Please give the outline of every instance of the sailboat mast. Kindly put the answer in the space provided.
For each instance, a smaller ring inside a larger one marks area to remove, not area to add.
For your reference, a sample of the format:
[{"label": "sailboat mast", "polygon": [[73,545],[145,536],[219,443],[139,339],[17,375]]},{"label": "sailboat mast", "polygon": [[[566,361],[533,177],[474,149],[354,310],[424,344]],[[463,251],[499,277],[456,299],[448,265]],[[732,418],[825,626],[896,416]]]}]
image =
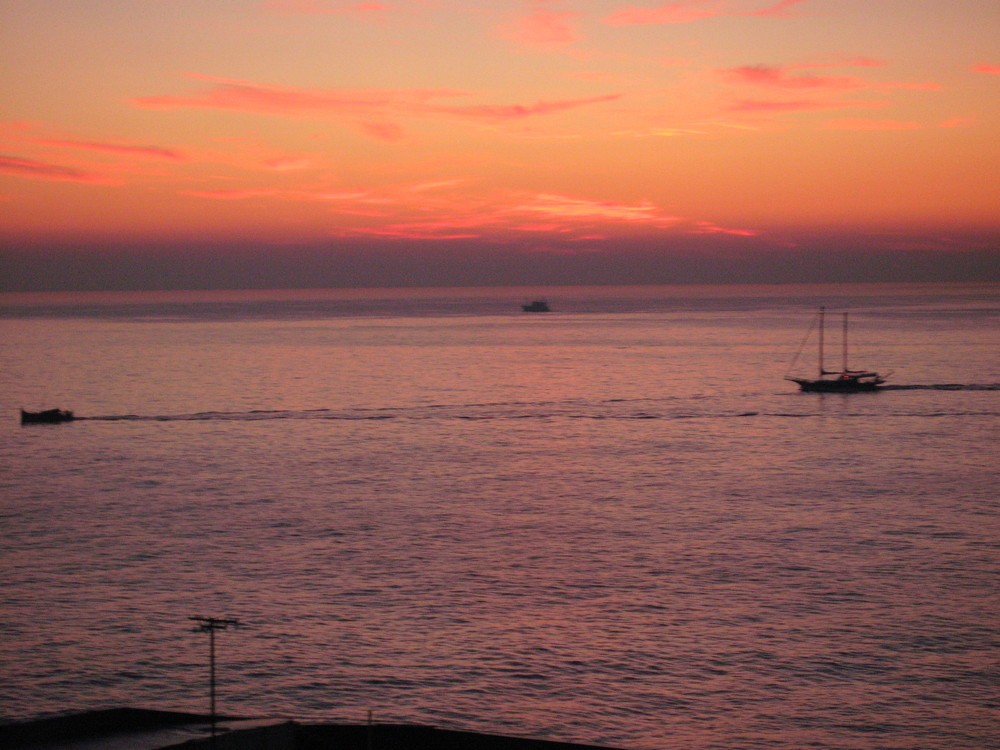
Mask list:
[{"label": "sailboat mast", "polygon": [[845,374],[848,370],[848,313],[844,311],[843,318],[842,354],[843,363],[842,370]]},{"label": "sailboat mast", "polygon": [[825,373],[824,367],[824,331],[825,307],[821,306],[819,312],[819,339],[818,360],[819,378]]}]

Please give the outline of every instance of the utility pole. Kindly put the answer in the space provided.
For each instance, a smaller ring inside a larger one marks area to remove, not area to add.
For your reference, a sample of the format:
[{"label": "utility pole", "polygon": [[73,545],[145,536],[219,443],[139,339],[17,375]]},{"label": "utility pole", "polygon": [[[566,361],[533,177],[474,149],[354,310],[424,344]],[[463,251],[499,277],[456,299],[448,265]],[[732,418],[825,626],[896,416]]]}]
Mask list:
[{"label": "utility pole", "polygon": [[210,653],[209,666],[210,709],[211,741],[211,747],[215,749],[216,725],[216,682],[215,659],[215,631],[225,630],[230,626],[237,627],[240,623],[235,619],[196,616],[192,616],[188,619],[199,623],[193,632],[207,632],[209,636]]}]

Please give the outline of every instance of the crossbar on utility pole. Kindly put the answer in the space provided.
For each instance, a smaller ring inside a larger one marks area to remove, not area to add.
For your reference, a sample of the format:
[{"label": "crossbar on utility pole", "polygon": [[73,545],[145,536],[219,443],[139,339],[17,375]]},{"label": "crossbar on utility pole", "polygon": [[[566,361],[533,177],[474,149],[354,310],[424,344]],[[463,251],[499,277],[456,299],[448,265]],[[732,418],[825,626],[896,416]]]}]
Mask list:
[{"label": "crossbar on utility pole", "polygon": [[207,632],[209,636],[210,655],[209,662],[210,713],[210,727],[211,747],[215,748],[216,726],[216,680],[215,657],[215,631],[225,630],[230,626],[237,627],[239,624],[238,620],[231,618],[221,618],[198,616],[192,616],[188,619],[199,623],[193,632]]}]

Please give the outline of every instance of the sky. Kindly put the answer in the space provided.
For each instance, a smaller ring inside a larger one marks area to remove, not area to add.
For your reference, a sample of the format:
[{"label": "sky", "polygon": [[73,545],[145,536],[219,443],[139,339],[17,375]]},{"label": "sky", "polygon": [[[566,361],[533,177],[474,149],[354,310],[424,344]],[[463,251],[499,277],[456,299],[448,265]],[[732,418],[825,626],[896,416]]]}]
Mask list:
[{"label": "sky", "polygon": [[1000,281],[1000,4],[995,0],[348,0],[0,0],[0,291],[38,290],[835,281]]}]

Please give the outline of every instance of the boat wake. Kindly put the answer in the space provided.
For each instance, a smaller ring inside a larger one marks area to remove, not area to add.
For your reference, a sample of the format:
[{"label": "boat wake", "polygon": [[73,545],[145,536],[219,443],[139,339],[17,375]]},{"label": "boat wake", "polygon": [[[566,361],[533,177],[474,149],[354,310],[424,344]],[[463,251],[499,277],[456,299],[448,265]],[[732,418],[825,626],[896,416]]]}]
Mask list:
[{"label": "boat wake", "polygon": [[[825,410],[760,410],[712,409],[711,400],[673,397],[658,399],[611,399],[595,401],[580,399],[557,401],[470,403],[368,408],[322,408],[281,410],[207,411],[187,414],[141,415],[136,414],[77,417],[77,421],[120,422],[177,422],[228,421],[235,422],[291,420],[377,421],[396,420],[404,421],[427,420],[459,421],[560,419],[577,420],[706,420],[744,418],[804,418],[829,415]],[[1000,411],[914,411],[904,408],[873,410],[865,408],[839,413],[840,417],[915,417],[951,414],[965,416],[998,416]],[[941,384],[937,385],[906,385],[884,386],[886,390],[999,391],[1000,384],[983,385]],[[864,400],[865,407],[874,406],[874,402]]]},{"label": "boat wake", "polygon": [[1000,383],[992,384],[914,384],[910,385],[902,384],[883,385],[880,390],[890,391],[913,390],[959,391],[996,391],[1000,390]]},{"label": "boat wake", "polygon": [[[256,410],[233,412],[215,411],[170,415],[119,415],[97,416],[78,418],[99,421],[227,421],[312,420],[372,421],[387,420],[471,420],[567,418],[590,419],[655,419],[665,417],[664,405],[668,400],[677,403],[681,399],[610,399],[596,402],[581,400],[525,402],[502,402],[459,404],[435,404],[415,406],[341,409],[321,408],[298,410]],[[743,416],[757,412],[731,414],[731,416]],[[683,416],[701,416],[692,412]]]}]

